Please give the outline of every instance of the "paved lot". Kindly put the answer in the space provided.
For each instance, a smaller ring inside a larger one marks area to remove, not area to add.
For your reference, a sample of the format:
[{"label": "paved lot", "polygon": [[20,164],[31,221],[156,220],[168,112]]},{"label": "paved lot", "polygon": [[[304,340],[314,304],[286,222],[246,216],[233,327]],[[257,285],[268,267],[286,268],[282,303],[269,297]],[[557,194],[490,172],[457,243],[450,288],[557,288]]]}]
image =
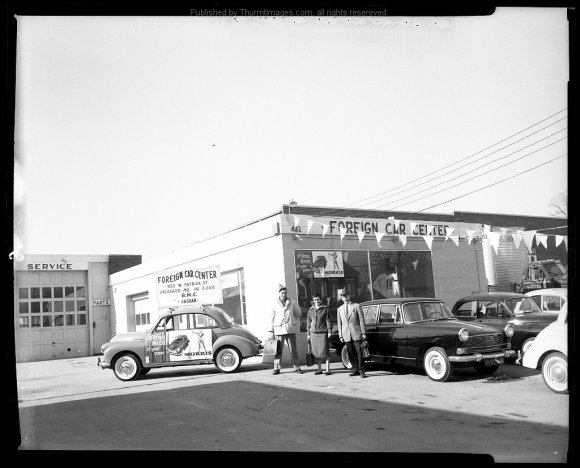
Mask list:
[{"label": "paved lot", "polygon": [[[111,370],[98,370],[95,357],[17,364],[18,390],[23,450],[36,449],[66,450],[91,449],[215,450],[252,451],[379,452],[488,453],[497,461],[565,461],[568,446],[569,396],[555,394],[548,390],[537,371],[506,364],[492,377],[481,377],[471,369],[459,370],[451,381],[444,383],[432,382],[420,369],[371,367],[367,379],[350,377],[339,362],[332,362],[333,376],[314,376],[314,367],[304,368],[305,374],[299,376],[286,367],[279,376],[272,376],[270,365],[263,365],[257,357],[243,362],[243,372],[222,375],[214,366],[156,369],[137,381],[124,383],[116,379]],[[360,429],[351,435],[353,426]]]}]

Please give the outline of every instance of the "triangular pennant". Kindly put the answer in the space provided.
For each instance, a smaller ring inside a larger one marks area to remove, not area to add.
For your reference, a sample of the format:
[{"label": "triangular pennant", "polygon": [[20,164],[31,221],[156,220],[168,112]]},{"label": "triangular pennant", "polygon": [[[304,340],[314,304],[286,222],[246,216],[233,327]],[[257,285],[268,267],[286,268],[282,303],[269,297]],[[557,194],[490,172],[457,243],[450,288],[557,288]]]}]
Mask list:
[{"label": "triangular pennant", "polygon": [[467,237],[468,245],[470,245],[472,240],[473,240],[473,237],[471,236],[465,236]]},{"label": "triangular pennant", "polygon": [[451,236],[451,235],[454,231],[455,229],[454,228],[446,227],[445,229],[446,235],[447,237]]},{"label": "triangular pennant", "polygon": [[363,242],[362,241],[365,235],[364,230],[363,232],[359,231],[357,231],[357,235],[359,239],[359,242]]},{"label": "triangular pennant", "polygon": [[522,235],[518,233],[513,233],[512,235],[512,239],[515,247],[518,249],[520,248],[520,244],[522,239]]},{"label": "triangular pennant", "polygon": [[568,247],[568,243],[567,245],[568,237],[569,236],[562,236],[564,237],[564,241],[566,249],[567,251]]},{"label": "triangular pennant", "polygon": [[451,239],[455,244],[457,247],[459,244],[459,236],[449,236]]},{"label": "triangular pennant", "polygon": [[410,224],[411,233],[412,231],[413,233],[415,229],[417,224],[411,221]]},{"label": "triangular pennant", "polygon": [[531,250],[532,246],[533,240],[537,231],[535,230],[531,230],[533,231],[523,231],[522,236],[525,244],[528,249]]},{"label": "triangular pennant", "polygon": [[377,241],[377,242],[380,247],[380,242],[382,238],[385,234],[385,233],[380,232],[376,232],[375,234]]},{"label": "triangular pennant", "polygon": [[536,234],[536,241],[538,246],[540,242],[542,244],[543,244],[546,249],[547,247],[547,237],[549,237],[545,234]]},{"label": "triangular pennant", "polygon": [[468,238],[473,238],[474,236],[475,230],[467,230],[466,228],[466,234]]},{"label": "triangular pennant", "polygon": [[416,270],[419,260],[416,260],[412,262],[412,264],[414,268],[414,270]]},{"label": "triangular pennant", "polygon": [[494,250],[496,255],[498,254],[499,243],[501,234],[496,232],[487,232],[487,237]]},{"label": "triangular pennant", "polygon": [[562,242],[565,236],[557,235],[555,237],[555,246],[558,247]]},{"label": "triangular pennant", "polygon": [[307,234],[309,234],[309,232],[311,229],[314,222],[313,220],[308,219],[307,222]]},{"label": "triangular pennant", "polygon": [[329,225],[327,224],[322,224],[322,236],[324,237],[327,231],[328,231]]},{"label": "triangular pennant", "polygon": [[407,238],[407,236],[405,235],[399,235],[399,238],[404,247],[406,246]]},{"label": "triangular pennant", "polygon": [[395,219],[394,222],[395,229],[397,230],[399,229],[400,221]]},{"label": "triangular pennant", "polygon": [[435,236],[422,236],[427,244],[429,248],[429,250],[432,250],[432,245],[434,237]]},{"label": "triangular pennant", "polygon": [[346,228],[344,227],[339,227],[340,235],[340,237],[341,243],[346,234]]},{"label": "triangular pennant", "polygon": [[301,218],[294,216],[294,217],[294,227],[297,227],[298,223],[299,225],[300,219]]},{"label": "triangular pennant", "polygon": [[484,224],[483,227],[484,225],[484,231],[485,233],[490,232],[491,228],[491,226],[489,225]]}]

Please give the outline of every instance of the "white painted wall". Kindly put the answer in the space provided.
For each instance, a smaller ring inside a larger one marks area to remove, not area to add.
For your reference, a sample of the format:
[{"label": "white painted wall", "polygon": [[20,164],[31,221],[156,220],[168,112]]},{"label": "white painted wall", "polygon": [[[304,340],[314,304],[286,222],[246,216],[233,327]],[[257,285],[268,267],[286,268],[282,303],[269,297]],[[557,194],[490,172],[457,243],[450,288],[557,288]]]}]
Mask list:
[{"label": "white painted wall", "polygon": [[247,319],[247,328],[261,339],[265,339],[268,328],[267,319],[271,304],[277,296],[277,285],[284,281],[284,269],[281,236],[276,235],[279,216],[274,216],[209,240],[192,245],[109,276],[109,285],[113,302],[114,332],[119,333],[130,331],[130,320],[127,304],[131,296],[145,292],[149,293],[152,314],[151,321],[154,322],[158,316],[156,277],[157,272],[187,267],[198,268],[217,266],[224,272],[242,267],[244,271]]}]

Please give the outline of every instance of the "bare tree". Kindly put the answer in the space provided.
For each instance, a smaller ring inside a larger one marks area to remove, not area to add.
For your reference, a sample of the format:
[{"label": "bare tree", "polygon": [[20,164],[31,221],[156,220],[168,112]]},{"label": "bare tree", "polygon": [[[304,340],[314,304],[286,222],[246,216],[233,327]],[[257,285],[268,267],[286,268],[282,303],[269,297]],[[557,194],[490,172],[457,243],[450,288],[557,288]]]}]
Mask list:
[{"label": "bare tree", "polygon": [[567,217],[568,209],[568,201],[567,190],[564,190],[553,197],[549,205],[552,210],[552,214],[555,216],[562,216]]}]

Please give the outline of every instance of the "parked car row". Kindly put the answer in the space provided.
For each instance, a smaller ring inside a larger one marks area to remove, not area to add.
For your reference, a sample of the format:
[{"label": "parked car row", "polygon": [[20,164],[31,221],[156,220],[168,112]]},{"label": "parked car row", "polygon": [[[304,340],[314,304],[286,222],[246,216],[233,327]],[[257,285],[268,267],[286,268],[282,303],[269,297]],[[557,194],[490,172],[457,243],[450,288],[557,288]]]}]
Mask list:
[{"label": "parked car row", "polygon": [[[524,366],[542,369],[544,380],[551,389],[558,392],[567,391],[567,343],[561,339],[567,326],[567,304],[558,315],[552,310],[544,313],[531,296],[517,293],[490,292],[469,295],[457,301],[451,310],[440,299],[424,297],[392,298],[364,302],[360,304],[366,327],[366,338],[370,355],[367,359],[373,362],[421,365],[428,377],[435,381],[444,382],[450,379],[456,367],[472,367],[482,375],[492,375],[506,359],[524,358]],[[221,308],[207,306],[183,306],[167,310],[149,331],[118,334],[102,346],[103,357],[97,360],[101,368],[112,368],[116,377],[124,381],[132,380],[154,368],[214,363],[221,372],[233,372],[239,369],[243,359],[260,354],[263,348],[261,341],[247,329],[239,325]],[[352,367],[346,350],[335,329],[330,338],[331,345],[340,357],[344,368]],[[550,326],[551,334],[535,346],[539,334]]]}]

